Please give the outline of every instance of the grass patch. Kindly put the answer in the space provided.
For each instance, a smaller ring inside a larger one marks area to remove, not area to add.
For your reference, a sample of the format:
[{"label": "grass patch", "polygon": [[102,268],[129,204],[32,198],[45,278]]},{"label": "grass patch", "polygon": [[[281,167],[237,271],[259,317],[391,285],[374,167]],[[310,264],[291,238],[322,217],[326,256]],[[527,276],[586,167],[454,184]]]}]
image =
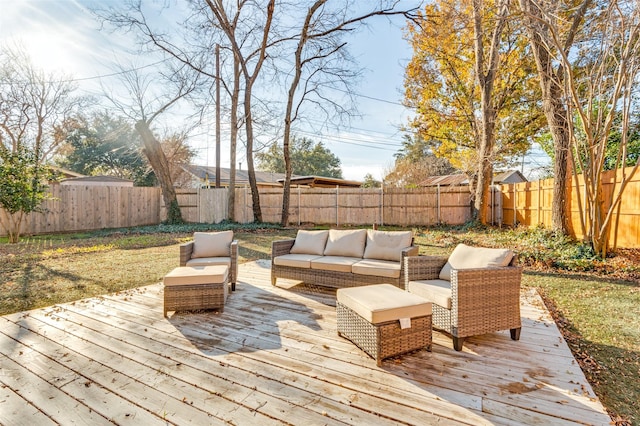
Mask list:
[{"label": "grass patch", "polygon": [[[640,250],[619,250],[612,258],[597,259],[587,247],[541,229],[501,229],[463,226],[413,229],[416,245],[420,246],[420,254],[448,255],[458,243],[491,247],[508,247],[517,250],[520,262],[525,268],[522,286],[533,287],[539,290],[596,393],[618,424],[640,424],[640,271]],[[215,225],[166,225],[99,231],[88,233],[27,237],[17,244],[0,244],[0,315],[106,294],[159,282],[166,273],[178,265],[179,244],[191,239],[194,231],[233,229],[235,238],[239,241],[239,262],[270,258],[271,241],[295,237],[296,229],[282,229],[275,225],[244,225],[223,223]]]}]

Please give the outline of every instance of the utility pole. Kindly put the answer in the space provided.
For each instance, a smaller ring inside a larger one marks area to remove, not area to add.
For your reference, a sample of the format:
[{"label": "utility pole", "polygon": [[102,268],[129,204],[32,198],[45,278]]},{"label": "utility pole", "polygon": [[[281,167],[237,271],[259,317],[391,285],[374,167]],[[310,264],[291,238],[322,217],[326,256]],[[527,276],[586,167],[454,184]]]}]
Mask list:
[{"label": "utility pole", "polygon": [[220,189],[220,163],[221,143],[220,120],[220,74],[220,47],[217,43],[215,52],[216,60],[216,176],[215,187]]}]

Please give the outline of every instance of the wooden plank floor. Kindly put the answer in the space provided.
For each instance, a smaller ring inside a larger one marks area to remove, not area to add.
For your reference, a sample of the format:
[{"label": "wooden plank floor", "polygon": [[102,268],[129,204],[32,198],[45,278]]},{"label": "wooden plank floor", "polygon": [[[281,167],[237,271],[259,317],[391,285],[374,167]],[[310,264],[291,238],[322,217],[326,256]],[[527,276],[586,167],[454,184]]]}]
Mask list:
[{"label": "wooden plank floor", "polygon": [[274,288],[269,283],[269,261],[241,264],[237,289],[228,299],[224,312],[178,313],[167,319],[162,316],[162,284],[158,284],[117,294],[0,317],[0,425],[79,424],[213,424],[258,425],[281,424],[311,425],[446,424],[587,424],[606,425],[610,421],[538,296],[529,292],[522,297],[523,330],[520,342],[511,341],[506,331],[467,339],[462,352],[454,351],[449,337],[435,331],[433,352],[423,351],[384,361],[382,367],[336,333],[335,295],[283,280]]}]

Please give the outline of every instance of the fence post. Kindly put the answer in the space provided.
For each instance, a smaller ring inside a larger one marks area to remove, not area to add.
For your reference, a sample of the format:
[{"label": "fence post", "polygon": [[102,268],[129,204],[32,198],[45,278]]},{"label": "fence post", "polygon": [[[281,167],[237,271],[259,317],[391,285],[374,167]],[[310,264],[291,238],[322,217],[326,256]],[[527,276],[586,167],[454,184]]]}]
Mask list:
[{"label": "fence post", "polygon": [[339,226],[339,187],[340,186],[336,185],[336,204],[335,208],[336,212],[336,226]]},{"label": "fence post", "polygon": [[441,222],[441,201],[440,196],[441,198],[440,188],[440,184],[437,184],[437,224],[435,225],[439,225]]},{"label": "fence post", "polygon": [[380,224],[381,226],[384,225],[384,184],[380,186]]},{"label": "fence post", "polygon": [[515,227],[517,222],[517,218],[516,220],[517,214],[517,194],[516,185],[514,182],[513,187],[514,185],[513,196],[513,226]]},{"label": "fence post", "polygon": [[298,190],[298,226],[302,225],[301,224],[301,193],[299,184],[297,188]]}]

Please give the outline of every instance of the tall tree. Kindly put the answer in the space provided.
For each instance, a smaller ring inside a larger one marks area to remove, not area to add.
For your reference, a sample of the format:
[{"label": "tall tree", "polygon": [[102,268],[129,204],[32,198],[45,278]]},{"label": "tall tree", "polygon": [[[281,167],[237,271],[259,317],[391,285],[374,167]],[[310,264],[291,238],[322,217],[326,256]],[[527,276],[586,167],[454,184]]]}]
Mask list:
[{"label": "tall tree", "polygon": [[[236,2],[235,12],[226,8],[223,0],[204,0],[213,14],[220,29],[224,32],[244,78],[244,96],[243,100],[247,166],[252,196],[254,218],[255,222],[262,222],[259,193],[255,176],[254,157],[254,118],[252,113],[253,89],[265,61],[275,6],[275,0],[270,0],[264,9],[258,5],[245,1]],[[252,35],[257,33],[261,35],[256,43],[247,45],[243,42],[249,38],[238,29],[242,26]],[[258,16],[265,18],[262,22],[257,22]],[[261,31],[256,31],[257,27]]]},{"label": "tall tree", "polygon": [[140,149],[139,137],[129,120],[121,117],[114,117],[105,112],[95,113],[91,118],[79,118],[75,127],[66,138],[65,146],[61,149],[60,155],[55,157],[55,162],[60,166],[85,175],[108,175],[133,180],[136,186],[148,186],[154,183],[155,179]]},{"label": "tall tree", "polygon": [[34,66],[25,49],[18,45],[12,48],[4,46],[0,50],[0,149],[15,152],[22,148],[32,151],[36,164],[43,164],[50,160],[64,140],[67,134],[73,127],[74,119],[88,103],[89,98],[75,95],[76,86],[70,82],[70,77],[54,73],[46,73]]},{"label": "tall tree", "polygon": [[[640,11],[636,1],[613,0],[608,2],[595,3],[588,31],[578,45],[578,55],[569,54],[564,36],[567,30],[548,4],[536,5],[535,9],[525,9],[530,14],[538,14],[536,22],[543,26],[547,47],[544,52],[550,56],[552,61],[560,64],[562,71],[562,94],[567,103],[564,132],[568,135],[571,158],[576,165],[572,168],[578,197],[583,233],[599,256],[606,257],[613,218],[619,207],[626,187],[640,165],[637,160],[630,170],[624,168],[633,136],[632,117],[639,113],[638,98],[640,91],[637,84],[640,74]],[[621,169],[613,178],[613,189],[605,191],[603,185],[603,173],[607,159],[612,136],[619,136],[613,169]],[[584,180],[584,204],[577,186],[579,169]],[[581,6],[584,10],[581,15],[589,17],[587,9],[589,5],[585,2]],[[577,120],[570,119],[574,114]]]},{"label": "tall tree", "polygon": [[[134,67],[129,70],[121,70],[119,75],[122,86],[127,89],[128,95],[118,95],[112,92],[105,94],[117,109],[135,122],[134,126],[142,141],[142,151],[147,158],[160,186],[167,211],[167,223],[182,223],[182,217],[173,183],[170,166],[161,144],[150,127],[156,119],[192,93],[198,88],[198,75],[190,73],[185,66],[177,69],[170,69],[168,74],[152,75],[148,73],[145,77]],[[166,84],[158,87],[157,80],[165,78]]]},{"label": "tall tree", "polygon": [[488,203],[488,186],[491,181],[491,166],[506,163],[514,156],[520,156],[529,148],[532,138],[541,128],[541,115],[535,107],[536,86],[531,71],[532,65],[526,44],[519,37],[518,24],[507,8],[508,2],[502,0],[490,1],[456,2],[448,0],[439,0],[427,5],[417,18],[409,23],[407,33],[413,48],[413,55],[405,73],[405,101],[418,112],[410,124],[423,139],[433,145],[434,154],[448,158],[453,166],[469,175],[473,184],[471,189],[475,197],[474,204],[480,220],[485,220]]},{"label": "tall tree", "polygon": [[[342,178],[342,171],[340,167],[340,159],[322,144],[322,142],[316,142],[307,138],[299,138],[293,137],[290,148],[290,163],[293,173],[297,175],[312,176],[319,176],[337,178]],[[284,158],[282,145],[275,143],[266,151],[257,153],[256,156],[260,169],[267,171],[278,173],[284,173],[286,168]]]},{"label": "tall tree", "polygon": [[[566,235],[568,228],[568,222],[566,212],[568,184],[570,172],[569,167],[570,133],[569,135],[570,113],[564,97],[565,72],[568,64],[557,60],[557,56],[565,56],[569,54],[583,25],[586,14],[593,3],[592,0],[567,1],[543,0],[519,0],[523,12],[527,37],[532,50],[536,65],[542,96],[542,107],[553,139],[554,153],[554,181],[552,211],[552,230]],[[550,32],[550,24],[557,28],[555,42]]]},{"label": "tall tree", "polygon": [[293,122],[299,118],[303,103],[323,101],[322,111],[327,112],[330,105],[340,114],[348,113],[347,109],[341,104],[322,94],[322,87],[328,84],[335,90],[337,84],[343,85],[349,94],[349,82],[358,74],[346,50],[346,43],[341,36],[354,30],[356,26],[376,16],[408,15],[413,9],[404,11],[396,10],[397,1],[382,1],[379,5],[373,6],[371,11],[361,14],[354,14],[350,12],[352,4],[348,1],[340,7],[333,10],[326,6],[327,0],[315,0],[308,8],[300,26],[299,33],[292,38],[297,41],[295,47],[294,64],[289,83],[287,100],[284,117],[283,151],[285,166],[285,175],[281,221],[282,227],[288,224],[290,198],[290,181],[292,173],[290,150],[291,133]]},{"label": "tall tree", "polygon": [[410,136],[412,135],[405,134],[403,140],[403,148],[393,155],[396,157],[393,168],[387,172],[384,178],[385,185],[400,187],[416,187],[428,177],[451,174],[455,173],[456,169],[454,168],[446,157],[438,157],[432,153],[433,145],[427,142],[419,135]]}]

